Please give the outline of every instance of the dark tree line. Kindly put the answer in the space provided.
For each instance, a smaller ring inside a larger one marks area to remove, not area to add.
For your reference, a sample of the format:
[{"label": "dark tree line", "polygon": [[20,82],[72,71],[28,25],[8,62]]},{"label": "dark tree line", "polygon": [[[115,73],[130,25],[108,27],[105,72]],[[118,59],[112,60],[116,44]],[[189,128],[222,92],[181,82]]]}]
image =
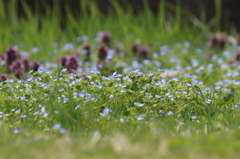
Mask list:
[{"label": "dark tree line", "polygon": [[[215,7],[215,0],[164,0],[173,4],[180,4],[182,8],[186,9],[188,11],[197,17],[200,17],[203,10],[205,10],[207,15],[206,20],[208,21],[212,19],[215,15],[216,14]],[[240,14],[239,9],[240,11],[240,0],[221,0],[222,4],[221,6],[222,14],[222,27],[226,26],[224,23],[227,21],[229,21],[231,25],[232,25],[236,26],[240,31],[240,19],[239,21]],[[34,7],[38,6],[39,8],[43,15],[44,13],[46,4],[52,7],[54,4],[54,0],[26,0],[29,5],[34,9]],[[60,5],[63,12],[64,12],[64,6],[68,5],[70,6],[73,13],[78,11],[80,7],[80,6],[79,2],[82,0],[57,0],[56,2]],[[135,13],[136,13],[143,8],[143,2],[140,0],[115,0],[117,1],[124,7],[125,2],[126,2],[133,7]],[[90,3],[94,1],[98,4],[100,11],[104,14],[106,14],[108,9],[112,6],[111,5],[110,0],[89,0],[89,4]],[[159,8],[159,4],[161,0],[147,0],[147,2],[154,13],[158,13],[157,12]],[[20,16],[24,16],[23,11],[23,9],[20,3],[21,0],[19,0],[18,10]],[[4,0],[6,5],[12,0]]]}]

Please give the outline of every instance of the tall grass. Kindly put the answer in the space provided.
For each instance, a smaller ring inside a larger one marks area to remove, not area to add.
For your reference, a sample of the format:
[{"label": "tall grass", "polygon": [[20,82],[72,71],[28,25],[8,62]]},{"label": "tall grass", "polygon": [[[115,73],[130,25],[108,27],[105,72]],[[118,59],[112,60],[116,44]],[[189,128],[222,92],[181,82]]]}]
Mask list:
[{"label": "tall grass", "polygon": [[[67,42],[75,42],[76,37],[80,35],[85,35],[89,36],[89,41],[93,41],[98,31],[105,30],[112,32],[114,40],[115,39],[123,40],[124,42],[129,44],[138,39],[141,39],[145,43],[153,43],[157,41],[163,44],[172,43],[173,40],[178,41],[189,40],[193,42],[196,42],[208,35],[199,34],[202,29],[197,26],[191,19],[191,15],[178,6],[175,6],[166,1],[161,1],[159,11],[156,16],[152,12],[149,8],[147,1],[144,1],[144,9],[135,15],[131,7],[123,8],[115,1],[110,1],[112,6],[107,15],[103,15],[94,1],[89,2],[85,0],[81,1],[80,10],[74,15],[68,6],[65,7],[63,13],[60,9],[59,3],[57,1],[53,1],[53,9],[48,4],[44,4],[45,8],[45,14],[40,14],[39,6],[35,6],[35,10],[33,11],[24,0],[19,2],[24,10],[24,17],[19,17],[17,8],[18,1],[14,0],[11,1],[7,1],[6,5],[2,0],[0,3],[1,8],[0,21],[1,28],[0,33],[1,43],[0,50],[3,51],[9,45],[20,44],[24,42],[27,44],[22,46],[23,49],[28,49],[27,46],[37,46],[47,55],[52,55],[46,50],[49,50],[49,43],[56,41],[61,45]],[[127,39],[127,35],[132,35],[132,39]],[[220,17],[220,13],[217,14],[218,20]]]}]

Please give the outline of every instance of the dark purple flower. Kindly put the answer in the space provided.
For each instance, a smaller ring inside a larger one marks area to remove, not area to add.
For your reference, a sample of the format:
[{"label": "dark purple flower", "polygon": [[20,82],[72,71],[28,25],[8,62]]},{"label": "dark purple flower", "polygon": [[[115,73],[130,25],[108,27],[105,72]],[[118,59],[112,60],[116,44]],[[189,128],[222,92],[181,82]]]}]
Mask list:
[{"label": "dark purple flower", "polygon": [[149,48],[145,47],[146,46],[141,46],[138,52],[138,57],[140,58],[147,59],[148,58]]},{"label": "dark purple flower", "polygon": [[134,43],[132,46],[132,50],[135,56],[137,54],[139,49],[140,45],[139,43]]},{"label": "dark purple flower", "polygon": [[66,64],[68,69],[70,69],[77,70],[78,66],[78,62],[77,61],[76,56],[70,56],[67,61]]},{"label": "dark purple flower", "polygon": [[30,68],[31,66],[31,70],[35,71],[34,72],[38,71],[39,67],[40,67],[40,63],[37,61],[33,61],[35,62],[31,63]]},{"label": "dark purple flower", "polygon": [[25,59],[22,59],[22,64],[23,62],[25,72],[28,72],[30,67],[29,62],[27,58],[23,58]]},{"label": "dark purple flower", "polygon": [[240,53],[239,51],[236,55],[236,61],[240,62]]},{"label": "dark purple flower", "polygon": [[112,37],[111,33],[104,31],[102,31],[98,33],[98,41],[103,43],[108,44],[111,42],[111,37]]},{"label": "dark purple flower", "polygon": [[23,75],[23,70],[21,69],[18,69],[14,70],[14,75],[16,78],[21,79]]},{"label": "dark purple flower", "polygon": [[220,34],[215,34],[211,36],[209,42],[209,46],[215,48],[223,49],[225,46],[227,42],[227,37]]},{"label": "dark purple flower", "polygon": [[90,49],[90,45],[88,43],[84,43],[82,46],[82,54],[86,56],[86,59],[84,60],[89,61],[90,60],[90,56],[91,54]]},{"label": "dark purple flower", "polygon": [[6,74],[1,74],[0,76],[0,80],[1,82],[5,82],[8,78],[8,75]]},{"label": "dark purple flower", "polygon": [[97,51],[98,56],[98,60],[101,61],[105,61],[107,56],[107,50],[108,48],[104,45],[106,44],[101,44],[98,49],[98,53]]},{"label": "dark purple flower", "polygon": [[17,51],[17,47],[15,46],[9,46],[6,50],[6,52],[5,50],[7,64],[8,66],[12,64],[12,62],[17,61],[15,60],[20,59],[20,55]]},{"label": "dark purple flower", "polygon": [[9,66],[9,70],[14,71],[18,69],[25,70],[25,69],[22,59],[21,61],[20,59],[15,61]]},{"label": "dark purple flower", "polygon": [[61,64],[64,68],[67,66],[68,57],[66,56],[61,56],[63,57],[59,57],[61,58],[59,59]]}]

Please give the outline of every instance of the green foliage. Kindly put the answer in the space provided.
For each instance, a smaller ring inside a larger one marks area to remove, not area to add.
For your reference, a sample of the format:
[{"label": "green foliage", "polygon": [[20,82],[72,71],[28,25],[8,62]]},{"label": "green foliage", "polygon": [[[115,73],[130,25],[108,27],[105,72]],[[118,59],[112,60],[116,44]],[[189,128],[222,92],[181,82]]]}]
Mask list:
[{"label": "green foliage", "polygon": [[[73,13],[67,5],[64,9],[64,13],[60,12],[60,7],[57,0],[53,1],[53,8],[45,4],[46,14],[39,14],[39,8],[33,11],[24,0],[19,3],[24,9],[25,17],[17,17],[17,0],[11,0],[6,4],[0,0],[0,51],[4,52],[8,45],[18,45],[20,52],[25,51],[31,60],[40,60],[45,68],[35,72],[29,73],[21,80],[11,79],[0,83],[0,140],[2,152],[0,158],[80,158],[139,158],[192,158],[196,156],[200,158],[239,158],[239,152],[239,119],[239,63],[234,61],[234,65],[229,65],[229,60],[233,60],[238,49],[236,45],[226,46],[224,50],[208,48],[206,40],[210,34],[210,28],[212,24],[206,24],[204,20],[206,15],[202,12],[202,21],[195,18],[179,7],[171,4],[166,1],[161,1],[158,13],[155,17],[144,0],[144,10],[136,14],[126,3],[124,9],[115,1],[111,1],[112,8],[105,17],[100,12],[96,3],[91,1],[81,0],[81,8],[77,13]],[[111,60],[98,71],[90,71],[98,60],[96,54],[99,43],[95,40],[97,32],[103,30],[112,32],[112,42],[108,44],[109,49],[113,49],[121,44],[124,48],[118,54],[114,54]],[[68,74],[57,64],[60,56],[65,55],[81,50],[79,47],[85,42],[91,43],[91,61],[89,62],[79,60],[81,70],[78,75]],[[130,48],[135,41],[150,47],[149,58],[144,60],[134,56]],[[217,13],[214,22],[219,22],[221,15],[221,1],[215,0]],[[216,59],[206,58],[209,52],[215,52]],[[6,68],[1,64],[0,73],[5,72]],[[74,46],[69,49],[65,48],[69,42]],[[182,70],[175,72],[176,68]],[[31,47],[37,47],[37,51]]]}]

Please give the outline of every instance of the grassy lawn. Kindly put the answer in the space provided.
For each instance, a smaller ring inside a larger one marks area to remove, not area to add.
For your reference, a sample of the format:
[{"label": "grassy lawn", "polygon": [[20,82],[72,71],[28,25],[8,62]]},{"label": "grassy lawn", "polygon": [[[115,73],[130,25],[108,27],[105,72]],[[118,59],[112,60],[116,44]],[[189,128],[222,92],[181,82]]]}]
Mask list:
[{"label": "grassy lawn", "polygon": [[112,7],[106,16],[102,15],[97,6],[93,2],[81,1],[81,8],[78,13],[73,14],[70,8],[65,7],[65,12],[61,12],[56,0],[51,11],[47,5],[45,14],[38,14],[38,10],[33,11],[24,0],[20,2],[24,9],[25,16],[20,18],[17,14],[17,1],[12,0],[6,4],[0,0],[0,50],[1,54],[0,69],[0,158],[128,158],[239,158],[240,118],[240,97],[239,93],[240,77],[239,73],[240,47],[234,29],[229,33],[220,33],[218,24],[222,13],[219,7],[220,3],[216,1],[217,15],[207,24],[204,11],[200,20],[178,7],[166,2],[161,2],[158,14],[154,16],[146,3],[143,10],[135,14],[130,7],[122,9],[116,2],[112,2]]}]

